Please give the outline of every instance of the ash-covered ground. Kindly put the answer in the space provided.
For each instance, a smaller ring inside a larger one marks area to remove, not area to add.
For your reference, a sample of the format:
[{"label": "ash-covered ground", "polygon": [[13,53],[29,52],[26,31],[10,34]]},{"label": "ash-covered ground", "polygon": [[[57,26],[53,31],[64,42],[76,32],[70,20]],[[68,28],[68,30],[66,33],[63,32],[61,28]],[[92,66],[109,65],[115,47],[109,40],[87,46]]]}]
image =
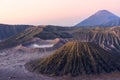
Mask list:
[{"label": "ash-covered ground", "polygon": [[42,52],[34,50],[29,52],[28,50],[27,52],[21,49],[15,48],[11,49],[5,50],[4,51],[0,51],[0,80],[120,80],[120,73],[116,72],[110,74],[94,75],[95,76],[91,75],[87,76],[85,75],[77,77],[72,77],[64,76],[58,77],[48,76],[40,74],[33,73],[28,71],[28,70],[25,69],[24,64],[29,61],[38,58],[47,56],[54,52],[54,50],[50,51],[42,51]]}]

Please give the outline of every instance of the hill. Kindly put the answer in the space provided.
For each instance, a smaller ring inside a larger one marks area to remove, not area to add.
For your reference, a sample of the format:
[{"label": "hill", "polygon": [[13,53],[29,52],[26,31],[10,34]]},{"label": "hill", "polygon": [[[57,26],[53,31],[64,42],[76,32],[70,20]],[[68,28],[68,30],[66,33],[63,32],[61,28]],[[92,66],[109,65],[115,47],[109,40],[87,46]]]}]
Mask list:
[{"label": "hill", "polygon": [[43,74],[59,76],[68,75],[72,76],[76,76],[84,74],[93,74],[108,73],[116,71],[120,71],[120,63],[116,58],[115,56],[110,53],[106,51],[102,48],[95,44],[86,42],[81,42],[78,41],[74,42],[69,42],[67,43],[63,46],[57,50],[51,55],[45,58],[40,59],[38,60],[32,61],[26,64],[26,67],[28,70]]},{"label": "hill", "polygon": [[75,39],[76,41],[76,39],[81,41],[92,42],[99,45],[100,46],[106,50],[111,52],[115,54],[118,53],[120,53],[120,27],[112,27],[108,28],[96,28],[88,29],[90,28],[86,29],[83,29],[79,28],[74,31],[73,36],[74,38],[72,39]]},{"label": "hill", "polygon": [[71,38],[72,36],[69,32],[73,29],[71,28],[62,27],[56,26],[39,26],[35,27],[32,27],[25,30],[13,36],[12,36],[7,39],[0,42],[0,49],[4,49],[14,47],[18,45],[26,43],[33,39],[37,37],[38,38],[44,39],[44,40],[48,39],[63,38]]},{"label": "hill", "polygon": [[[69,27],[52,26],[37,26],[39,27],[35,27],[29,28],[24,31],[9,38],[1,42],[0,43],[0,49],[4,49],[14,47],[18,45],[22,44],[22,45],[29,42],[35,38],[39,38],[45,40],[49,40],[58,38],[64,42],[65,43],[72,40],[78,40],[84,42],[91,42],[96,44],[100,46],[106,50],[113,53],[114,54],[118,55],[120,52],[120,27],[116,27],[102,28],[96,27],[98,28],[85,28],[87,29],[83,28],[75,27],[71,27],[67,28]],[[59,44],[61,44],[60,42]]]},{"label": "hill", "polygon": [[10,25],[4,24],[0,24],[0,40],[3,40],[9,38],[9,37],[14,35],[25,30],[26,29],[32,27],[31,25]]},{"label": "hill", "polygon": [[42,28],[34,27],[30,27],[32,28],[29,28],[23,31],[22,32],[10,37],[7,39],[0,42],[0,49],[4,49],[13,47],[23,43],[27,42],[32,39],[33,39],[34,35],[35,35],[41,32],[42,30]]}]

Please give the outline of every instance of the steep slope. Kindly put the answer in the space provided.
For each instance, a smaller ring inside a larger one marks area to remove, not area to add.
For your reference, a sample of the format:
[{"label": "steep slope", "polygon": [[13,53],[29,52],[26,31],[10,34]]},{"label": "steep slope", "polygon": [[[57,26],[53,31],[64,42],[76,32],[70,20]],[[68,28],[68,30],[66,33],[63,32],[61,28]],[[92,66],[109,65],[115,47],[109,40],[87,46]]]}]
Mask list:
[{"label": "steep slope", "polygon": [[80,29],[78,30],[73,33],[74,37],[74,39],[80,40],[81,41],[92,42],[99,45],[105,49],[113,53],[120,53],[120,27],[113,27],[115,28],[111,27],[113,28],[100,28],[96,29],[98,28],[94,29]]},{"label": "steep slope", "polygon": [[115,26],[120,26],[120,18],[118,19],[112,20],[108,22],[101,25],[102,26],[107,27],[110,26],[108,27]]},{"label": "steep slope", "polygon": [[9,37],[14,35],[25,30],[26,29],[32,27],[31,25],[12,25],[0,24],[0,40],[6,39],[9,38]]},{"label": "steep slope", "polygon": [[66,27],[56,26],[49,25],[45,27],[44,27],[42,32],[36,35],[36,37],[38,37],[42,39],[49,39],[62,38],[72,38],[72,35],[69,33],[74,29],[70,27]]},{"label": "steep slope", "polygon": [[[112,13],[106,10],[101,10],[92,15],[92,16],[91,16],[74,26],[77,26],[77,27],[96,27],[96,26],[111,26],[111,25],[105,25],[107,23],[114,20],[119,19],[119,17]],[[115,26],[115,25],[112,25],[112,26]],[[104,24],[104,25],[103,24]]]},{"label": "steep slope", "polygon": [[119,39],[120,37],[120,26],[118,27],[112,27],[111,30],[113,32],[117,35],[118,35]]},{"label": "steep slope", "polygon": [[4,49],[14,47],[20,44],[23,44],[28,42],[33,39],[37,37],[38,38],[43,39],[47,39],[50,40],[48,39],[63,38],[72,38],[72,35],[68,32],[71,32],[69,31],[73,29],[64,27],[52,26],[39,26],[35,27],[36,26],[29,28],[13,36],[12,36],[5,40],[0,42],[0,49]]},{"label": "steep slope", "polygon": [[26,68],[31,71],[36,71],[34,72],[45,74],[59,76],[68,75],[73,76],[77,76],[83,74],[92,74],[109,73],[115,71],[120,71],[120,62],[110,53],[106,51],[100,47],[92,43],[85,42],[81,42],[78,41],[74,42],[70,42],[66,43],[63,47],[60,48],[51,55],[46,58],[41,59],[34,61],[32,61],[26,64]]},{"label": "steep slope", "polygon": [[4,49],[9,48],[16,46],[20,44],[22,44],[29,41],[30,40],[32,40],[35,35],[41,32],[43,28],[39,27],[31,27],[33,28],[29,28],[22,32],[11,37],[10,37],[7,39],[0,42],[0,49]]},{"label": "steep slope", "polygon": [[[67,28],[69,27],[52,26],[39,26],[37,27],[33,27],[26,30],[7,39],[1,42],[0,43],[0,49],[2,49],[14,47],[20,44],[24,44],[27,43],[33,39],[37,37],[38,38],[45,40],[56,39],[56,38],[60,38],[61,42],[59,43],[60,44],[55,46],[57,46],[57,48],[61,46],[58,45],[62,45],[64,45],[62,44],[72,40],[79,40],[85,42],[92,42],[99,45],[100,46],[106,50],[116,54],[120,53],[120,27],[116,27],[102,28],[96,27],[98,28],[85,28],[87,29],[83,28],[75,27]],[[32,36],[32,37],[29,36],[33,35]],[[19,38],[20,37],[22,38]]]}]

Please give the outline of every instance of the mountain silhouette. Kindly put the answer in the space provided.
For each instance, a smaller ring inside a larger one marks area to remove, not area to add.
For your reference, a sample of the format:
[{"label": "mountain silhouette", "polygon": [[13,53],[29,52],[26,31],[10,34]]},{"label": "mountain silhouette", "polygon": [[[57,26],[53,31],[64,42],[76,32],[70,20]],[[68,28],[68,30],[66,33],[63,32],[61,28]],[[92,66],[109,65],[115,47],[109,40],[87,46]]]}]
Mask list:
[{"label": "mountain silhouette", "polygon": [[[119,19],[120,19],[119,17],[112,13],[106,10],[101,10],[97,12],[91,16],[81,22],[74,26],[81,27],[86,27],[84,26],[89,27],[103,26],[110,26],[111,26],[111,25],[110,23],[109,25],[106,23],[108,23],[115,20],[115,21]],[[112,25],[113,26],[117,25],[115,24],[113,25]],[[106,25],[105,25],[105,24],[106,24]]]},{"label": "mountain silhouette", "polygon": [[115,19],[101,25],[101,26],[105,27],[110,26],[108,27],[115,26],[120,26],[120,17],[119,19]]}]

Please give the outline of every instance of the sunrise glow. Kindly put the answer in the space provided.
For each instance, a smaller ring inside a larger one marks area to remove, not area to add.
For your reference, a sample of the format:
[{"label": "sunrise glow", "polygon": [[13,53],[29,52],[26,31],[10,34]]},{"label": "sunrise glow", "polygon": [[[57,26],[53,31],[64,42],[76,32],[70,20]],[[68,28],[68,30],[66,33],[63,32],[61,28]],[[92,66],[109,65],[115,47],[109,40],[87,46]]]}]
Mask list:
[{"label": "sunrise glow", "polygon": [[0,23],[13,24],[25,24],[42,25],[49,25],[47,24],[56,25],[71,26],[81,21],[89,16],[99,10],[105,9],[110,11],[114,13],[119,16],[120,16],[120,0],[0,0]]}]

